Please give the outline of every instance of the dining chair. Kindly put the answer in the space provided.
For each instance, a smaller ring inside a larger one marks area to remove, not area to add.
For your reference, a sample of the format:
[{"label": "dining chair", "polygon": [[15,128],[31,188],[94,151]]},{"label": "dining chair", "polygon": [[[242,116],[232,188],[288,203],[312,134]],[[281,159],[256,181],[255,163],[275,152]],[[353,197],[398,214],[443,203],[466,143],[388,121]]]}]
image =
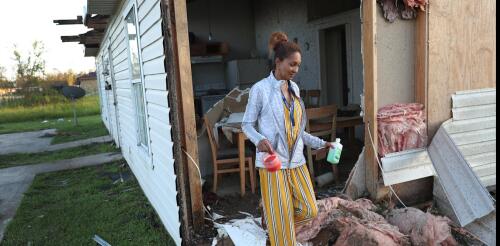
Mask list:
[{"label": "dining chair", "polygon": [[[312,135],[319,137],[327,141],[334,142],[336,137],[336,129],[337,107],[335,104],[314,108],[307,108],[306,111],[307,120],[306,127],[306,131]],[[314,161],[320,160],[326,157],[325,151],[320,149],[318,150],[312,150],[309,146],[306,148],[307,154],[309,171],[312,179],[314,180],[315,176],[314,171]],[[332,171],[336,182],[338,182],[339,175],[338,170],[338,165],[332,165]]]},{"label": "dining chair", "polygon": [[[223,138],[219,137],[219,143],[214,139],[213,125],[205,115],[203,118],[205,126],[206,127],[211,149],[213,165],[213,185],[212,189],[214,193],[216,193],[219,177],[219,175],[221,179],[223,174],[234,173],[240,173],[239,160],[239,153],[238,148],[230,146],[221,146],[222,139]],[[252,193],[255,193],[255,170],[251,151],[248,148],[245,152],[245,174],[248,170],[250,178],[250,184]],[[242,184],[243,186],[246,184]]]},{"label": "dining chair", "polygon": [[307,90],[306,95],[307,107],[314,108],[318,108],[320,105],[320,97],[321,93],[320,90]]}]

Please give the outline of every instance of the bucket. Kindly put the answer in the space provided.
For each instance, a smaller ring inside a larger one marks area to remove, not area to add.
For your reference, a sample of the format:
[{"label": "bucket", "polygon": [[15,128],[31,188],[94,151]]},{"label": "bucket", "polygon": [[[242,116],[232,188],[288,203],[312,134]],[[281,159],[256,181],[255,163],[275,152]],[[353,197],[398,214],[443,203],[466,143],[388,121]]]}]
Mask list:
[{"label": "bucket", "polygon": [[265,156],[264,161],[264,165],[268,172],[274,172],[281,169],[281,161],[280,161],[278,156],[274,153],[273,154],[269,154]]}]

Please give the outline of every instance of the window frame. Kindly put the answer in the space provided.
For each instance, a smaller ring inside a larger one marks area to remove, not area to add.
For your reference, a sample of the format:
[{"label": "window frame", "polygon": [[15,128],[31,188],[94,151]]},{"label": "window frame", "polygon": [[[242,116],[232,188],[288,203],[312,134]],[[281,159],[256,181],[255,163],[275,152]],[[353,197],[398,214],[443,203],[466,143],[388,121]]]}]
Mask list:
[{"label": "window frame", "polygon": [[[134,105],[136,129],[136,133],[137,141],[136,145],[140,147],[147,155],[148,159],[151,159],[151,141],[149,125],[147,106],[146,93],[144,83],[144,78],[142,62],[142,57],[140,35],[140,28],[138,18],[138,13],[135,1],[131,1],[123,13],[122,12],[122,17],[125,36],[125,42],[127,42],[127,46],[129,69],[129,76],[132,100]],[[134,15],[134,23],[136,31],[136,36],[135,40],[137,44],[137,50],[139,69],[139,78],[133,78],[133,67],[131,53],[130,38],[129,40],[128,25],[127,18],[132,11]],[[146,143],[142,143],[141,131],[139,121],[140,120],[139,113],[139,107],[142,106],[144,111],[144,116],[145,132],[144,132]],[[140,83],[142,88],[143,99],[142,105],[138,105],[136,94],[136,90],[133,86]]]}]

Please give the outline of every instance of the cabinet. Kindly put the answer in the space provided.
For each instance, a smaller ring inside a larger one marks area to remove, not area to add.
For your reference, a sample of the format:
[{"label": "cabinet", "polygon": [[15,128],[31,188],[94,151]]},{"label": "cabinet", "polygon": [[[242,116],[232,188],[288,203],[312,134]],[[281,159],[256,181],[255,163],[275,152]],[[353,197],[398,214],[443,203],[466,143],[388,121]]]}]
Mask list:
[{"label": "cabinet", "polygon": [[255,83],[268,76],[270,71],[269,61],[266,59],[239,59],[237,60],[232,60],[227,62],[226,67],[226,73],[227,89],[230,90],[238,86],[242,89],[250,87]]}]

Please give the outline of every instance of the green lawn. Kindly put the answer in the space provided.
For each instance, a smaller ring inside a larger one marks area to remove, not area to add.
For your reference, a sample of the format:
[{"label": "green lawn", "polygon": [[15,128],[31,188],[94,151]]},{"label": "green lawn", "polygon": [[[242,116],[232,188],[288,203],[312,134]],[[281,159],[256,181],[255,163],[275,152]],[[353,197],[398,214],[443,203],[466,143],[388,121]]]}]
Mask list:
[{"label": "green lawn", "polygon": [[[72,105],[70,101],[65,101],[44,105],[40,105],[28,107],[24,107],[20,106],[16,107],[0,107],[0,124],[16,122],[34,121],[36,120],[41,121],[49,119],[55,119],[63,117],[68,118],[72,118],[73,116]],[[76,111],[78,116],[95,115],[100,113],[99,100],[97,95],[85,97],[76,101]]]},{"label": "green lawn", "polygon": [[34,121],[7,123],[0,124],[0,134],[14,133],[19,132],[33,131],[52,128],[57,129],[58,133],[55,137],[52,142],[54,144],[101,136],[107,135],[108,133],[103,123],[100,115],[92,115],[78,118],[79,125],[75,127],[73,124],[72,118],[63,118],[63,120],[51,119],[52,120],[42,121],[38,120]]},{"label": "green lawn", "polygon": [[77,147],[73,148],[50,152],[46,152],[29,154],[26,153],[18,154],[0,155],[0,168],[7,168],[15,166],[25,165],[39,163],[61,160],[74,158],[97,154],[101,153],[114,152],[119,151],[113,146],[109,143],[103,143],[101,144],[95,144]]},{"label": "green lawn", "polygon": [[36,177],[32,186],[25,194],[20,206],[14,218],[7,227],[2,245],[47,245],[48,241],[52,245],[97,245],[91,238],[96,234],[112,245],[176,245],[162,225],[157,215],[142,192],[136,180],[132,178],[122,183],[117,181],[114,185],[111,177],[118,176],[120,171],[124,174],[131,171],[126,167],[120,167],[121,162],[116,162],[107,165],[60,172],[43,174]]}]

